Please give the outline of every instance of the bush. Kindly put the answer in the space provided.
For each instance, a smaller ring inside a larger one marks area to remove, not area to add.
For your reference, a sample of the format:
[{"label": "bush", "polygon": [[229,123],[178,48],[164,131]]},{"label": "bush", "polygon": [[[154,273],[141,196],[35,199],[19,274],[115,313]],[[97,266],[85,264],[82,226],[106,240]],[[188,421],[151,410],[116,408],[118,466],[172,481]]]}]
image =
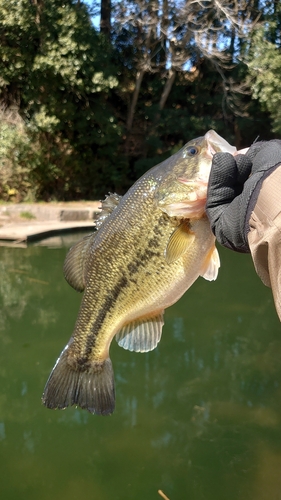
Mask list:
[{"label": "bush", "polygon": [[16,110],[9,110],[5,111],[1,110],[0,113],[0,198],[5,201],[13,201],[18,202],[23,201],[32,200],[34,195],[30,175],[30,166],[28,160],[32,154],[34,147],[31,143],[25,123],[19,115]]}]

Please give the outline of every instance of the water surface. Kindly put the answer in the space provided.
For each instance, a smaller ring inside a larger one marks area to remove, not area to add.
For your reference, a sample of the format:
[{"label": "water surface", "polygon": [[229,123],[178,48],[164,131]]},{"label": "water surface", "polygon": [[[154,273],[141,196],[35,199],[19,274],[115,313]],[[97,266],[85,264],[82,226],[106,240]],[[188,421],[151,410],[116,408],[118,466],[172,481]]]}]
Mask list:
[{"label": "water surface", "polygon": [[274,308],[270,290],[263,286],[254,271],[250,257],[220,250],[222,265],[218,280],[212,284],[200,278],[178,303],[166,311],[162,340],[155,351],[145,354],[126,352],[113,342],[111,352],[116,381],[116,409],[112,417],[99,417],[74,407],[63,411],[47,410],[40,400],[46,380],[55,361],[71,334],[82,296],[71,289],[62,276],[62,267],[67,249],[32,246],[27,248],[0,248],[0,458],[0,494],[6,500],[76,500],[84,496],[91,500],[156,500],[161,498],[158,493],[159,488],[172,500],[246,500],[281,500],[281,327]]}]

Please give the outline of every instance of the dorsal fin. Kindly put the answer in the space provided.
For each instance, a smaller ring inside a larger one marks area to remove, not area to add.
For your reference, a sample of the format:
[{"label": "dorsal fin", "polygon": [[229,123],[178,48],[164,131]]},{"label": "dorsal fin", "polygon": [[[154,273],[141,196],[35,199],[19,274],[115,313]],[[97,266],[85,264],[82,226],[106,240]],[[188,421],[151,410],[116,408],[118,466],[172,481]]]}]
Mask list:
[{"label": "dorsal fin", "polygon": [[64,275],[67,282],[77,291],[82,292],[85,287],[85,278],[84,274],[85,264],[85,259],[87,256],[88,251],[95,237],[95,233],[88,235],[81,240],[72,247],[70,249],[66,257],[63,268]]},{"label": "dorsal fin", "polygon": [[[87,253],[95,237],[96,232],[85,237],[70,249],[66,257],[63,270],[66,281],[77,291],[82,292],[85,288],[85,260],[87,256]],[[96,229],[100,228],[104,221],[113,211],[118,205],[121,198],[123,198],[115,193],[110,193],[106,197],[104,201],[102,201],[101,212],[97,215],[96,222]]]},{"label": "dorsal fin", "polygon": [[189,224],[189,220],[184,220],[173,232],[169,239],[165,252],[165,258],[168,264],[170,264],[178,259],[184,254],[188,251],[189,247],[193,244],[195,237],[194,233],[190,231]]},{"label": "dorsal fin", "polygon": [[164,311],[153,317],[137,319],[123,327],[116,335],[116,340],[121,347],[128,350],[138,352],[147,352],[153,350],[159,342],[161,338],[162,328],[164,324],[164,318],[163,320]]},{"label": "dorsal fin", "polygon": [[105,200],[101,201],[101,209],[100,213],[98,213],[95,220],[96,228],[97,229],[99,229],[103,223],[105,219],[109,216],[118,205],[122,197],[122,196],[119,195],[115,193],[110,193],[106,196]]}]

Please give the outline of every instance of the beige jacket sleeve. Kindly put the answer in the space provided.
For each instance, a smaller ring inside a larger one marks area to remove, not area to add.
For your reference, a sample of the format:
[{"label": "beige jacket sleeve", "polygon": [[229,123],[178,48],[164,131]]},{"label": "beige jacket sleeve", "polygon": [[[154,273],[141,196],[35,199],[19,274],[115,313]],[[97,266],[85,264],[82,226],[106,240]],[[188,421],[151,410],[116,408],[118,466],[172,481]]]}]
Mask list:
[{"label": "beige jacket sleeve", "polygon": [[254,264],[257,273],[266,286],[271,287],[277,312],[281,322],[281,165],[270,175],[264,180],[256,204],[249,220],[250,230],[248,234],[248,241]]}]

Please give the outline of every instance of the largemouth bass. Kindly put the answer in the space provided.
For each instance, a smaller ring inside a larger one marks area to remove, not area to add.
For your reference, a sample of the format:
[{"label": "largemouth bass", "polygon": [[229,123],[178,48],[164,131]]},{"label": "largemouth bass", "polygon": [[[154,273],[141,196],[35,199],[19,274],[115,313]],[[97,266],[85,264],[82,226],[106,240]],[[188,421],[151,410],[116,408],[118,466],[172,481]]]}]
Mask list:
[{"label": "largemouth bass", "polygon": [[208,131],[205,136],[190,141],[177,153],[148,171],[134,184],[122,198],[117,195],[109,195],[102,205],[102,211],[97,223],[97,231],[82,240],[69,250],[64,265],[65,278],[74,289],[84,293],[73,334],[57,361],[46,384],[42,400],[47,407],[62,409],[70,405],[77,405],[99,415],[107,415],[113,412],[115,405],[114,375],[109,353],[110,344],[114,336],[120,346],[131,351],[146,352],[155,348],[160,340],[163,325],[164,310],[177,301],[200,275],[208,280],[215,280],[218,274],[219,258],[215,245],[215,240],[205,213],[207,186],[213,153],[220,151],[227,151],[233,154],[237,151],[213,131]]}]

